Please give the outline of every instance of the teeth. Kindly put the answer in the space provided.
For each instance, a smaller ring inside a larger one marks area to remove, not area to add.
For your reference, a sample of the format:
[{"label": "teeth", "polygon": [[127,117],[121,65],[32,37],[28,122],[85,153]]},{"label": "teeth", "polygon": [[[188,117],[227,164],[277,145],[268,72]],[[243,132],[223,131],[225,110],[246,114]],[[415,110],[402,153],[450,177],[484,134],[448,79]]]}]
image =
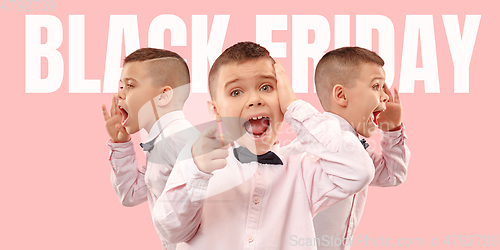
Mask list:
[{"label": "teeth", "polygon": [[257,117],[253,117],[249,119],[256,120],[264,118],[268,118],[264,116],[255,116]]}]

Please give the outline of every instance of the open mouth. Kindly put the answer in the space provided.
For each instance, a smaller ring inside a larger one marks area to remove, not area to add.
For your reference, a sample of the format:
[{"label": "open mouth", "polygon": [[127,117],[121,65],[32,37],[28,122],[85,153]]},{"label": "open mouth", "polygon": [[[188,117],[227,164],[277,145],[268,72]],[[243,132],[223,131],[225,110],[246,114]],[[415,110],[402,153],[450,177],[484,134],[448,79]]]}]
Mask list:
[{"label": "open mouth", "polygon": [[244,127],[247,133],[251,136],[255,138],[259,138],[263,136],[268,130],[269,129],[270,121],[269,117],[261,116],[256,116],[251,118],[243,124]]},{"label": "open mouth", "polygon": [[378,125],[378,117],[383,110],[379,110],[381,111],[376,111],[372,113],[371,118],[372,122],[376,125]]},{"label": "open mouth", "polygon": [[122,114],[122,125],[124,125],[128,119],[128,113],[123,107],[119,106],[118,107],[119,109]]}]

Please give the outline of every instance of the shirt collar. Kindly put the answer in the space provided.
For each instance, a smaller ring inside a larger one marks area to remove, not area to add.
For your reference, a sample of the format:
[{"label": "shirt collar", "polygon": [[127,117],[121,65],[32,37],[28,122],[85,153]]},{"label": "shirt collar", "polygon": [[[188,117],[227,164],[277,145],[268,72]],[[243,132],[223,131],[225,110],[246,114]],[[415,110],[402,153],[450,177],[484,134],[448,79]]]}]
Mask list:
[{"label": "shirt collar", "polygon": [[173,111],[166,114],[159,118],[153,125],[148,135],[147,140],[142,143],[146,143],[152,140],[159,136],[159,135],[163,130],[164,128],[174,121],[180,119],[184,119],[184,113],[180,110],[176,110],[178,111]]},{"label": "shirt collar", "polygon": [[353,133],[353,134],[357,136],[358,133],[357,132],[354,128],[349,122],[339,115],[329,112],[325,112],[327,115],[335,117],[339,121],[341,129],[344,131],[349,131]]}]

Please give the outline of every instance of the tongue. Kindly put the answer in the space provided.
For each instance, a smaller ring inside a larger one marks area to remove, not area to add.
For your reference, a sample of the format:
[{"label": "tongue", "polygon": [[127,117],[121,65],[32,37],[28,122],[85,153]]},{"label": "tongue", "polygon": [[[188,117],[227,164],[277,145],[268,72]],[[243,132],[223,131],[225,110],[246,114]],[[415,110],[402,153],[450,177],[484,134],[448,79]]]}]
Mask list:
[{"label": "tongue", "polygon": [[264,133],[267,128],[269,124],[269,121],[266,119],[260,119],[256,120],[251,120],[249,121],[250,125],[248,129],[248,131],[256,135],[260,135],[260,134]]},{"label": "tongue", "polygon": [[128,113],[124,110],[122,109],[118,109],[121,111],[122,115],[122,124],[126,121],[128,117]]},{"label": "tongue", "polygon": [[379,117],[377,117],[380,112],[381,111],[376,111],[378,112],[374,112],[373,115],[374,118],[373,121],[375,124],[375,125],[379,125],[378,124],[377,118]]}]

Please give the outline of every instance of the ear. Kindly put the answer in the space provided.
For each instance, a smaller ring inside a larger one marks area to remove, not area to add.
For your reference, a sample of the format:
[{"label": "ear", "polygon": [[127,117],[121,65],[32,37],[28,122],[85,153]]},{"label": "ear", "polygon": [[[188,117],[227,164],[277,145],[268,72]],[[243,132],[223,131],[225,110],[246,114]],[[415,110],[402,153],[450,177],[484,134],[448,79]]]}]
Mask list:
[{"label": "ear", "polygon": [[341,84],[336,84],[333,88],[332,92],[332,96],[335,101],[339,106],[346,107],[348,103],[348,102],[345,89],[344,86],[340,85]]},{"label": "ear", "polygon": [[218,121],[220,121],[220,116],[215,105],[214,100],[207,100],[207,105],[208,111],[210,115],[211,116]]},{"label": "ear", "polygon": [[165,86],[163,89],[163,92],[159,95],[158,102],[158,106],[163,107],[169,104],[171,101],[173,97],[174,93],[173,89],[169,86]]}]

